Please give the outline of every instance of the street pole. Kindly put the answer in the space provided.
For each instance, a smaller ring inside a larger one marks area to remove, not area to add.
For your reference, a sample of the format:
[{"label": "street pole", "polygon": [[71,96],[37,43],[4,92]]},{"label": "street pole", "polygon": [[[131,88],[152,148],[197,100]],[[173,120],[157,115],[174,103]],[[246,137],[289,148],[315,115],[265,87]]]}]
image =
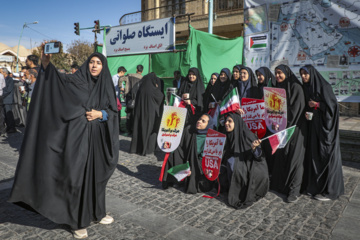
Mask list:
[{"label": "street pole", "polygon": [[18,61],[19,53],[19,49],[20,43],[22,36],[24,28],[28,26],[27,25],[33,24],[37,24],[38,22],[39,21],[34,21],[36,22],[28,23],[25,22],[23,26],[19,40],[17,51],[17,59],[16,68],[16,72],[20,72],[18,70],[18,63],[19,59]]},{"label": "street pole", "polygon": [[208,5],[209,9],[208,14],[209,12],[209,17],[207,18],[209,18],[208,22],[209,20],[208,27],[208,33],[212,34],[213,32],[213,0],[208,0]]}]

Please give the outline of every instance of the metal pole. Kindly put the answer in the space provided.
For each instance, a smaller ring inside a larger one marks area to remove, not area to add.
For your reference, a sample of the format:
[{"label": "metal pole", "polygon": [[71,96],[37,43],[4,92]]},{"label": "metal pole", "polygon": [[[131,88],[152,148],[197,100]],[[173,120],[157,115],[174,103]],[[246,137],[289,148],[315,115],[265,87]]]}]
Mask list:
[{"label": "metal pole", "polygon": [[20,72],[18,70],[18,60],[19,62],[18,58],[19,52],[19,47],[23,32],[24,28],[26,27],[26,23],[24,23],[21,33],[19,40],[17,51],[17,59],[16,68],[16,72]]},{"label": "metal pole", "polygon": [[209,13],[209,17],[207,18],[209,18],[208,29],[208,33],[212,34],[213,32],[213,0],[208,0]]},{"label": "metal pole", "polygon": [[28,23],[25,22],[23,26],[19,40],[17,51],[17,59],[16,68],[16,72],[20,72],[18,70],[18,66],[19,50],[20,42],[21,40],[24,28],[27,27],[28,24],[37,24],[38,22],[39,21],[34,21],[36,22]]}]

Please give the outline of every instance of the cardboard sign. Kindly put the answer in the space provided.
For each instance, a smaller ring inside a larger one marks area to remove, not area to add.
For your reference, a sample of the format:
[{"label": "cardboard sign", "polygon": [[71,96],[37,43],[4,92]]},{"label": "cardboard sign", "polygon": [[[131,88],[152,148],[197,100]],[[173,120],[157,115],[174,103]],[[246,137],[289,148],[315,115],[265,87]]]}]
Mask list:
[{"label": "cardboard sign", "polygon": [[287,123],[287,110],[286,93],[285,89],[264,87],[264,92],[265,112],[266,126],[273,134],[280,131],[286,129]]},{"label": "cardboard sign", "polygon": [[164,109],[160,127],[157,139],[157,142],[160,149],[165,152],[173,152],[179,146],[183,132],[184,125],[186,120],[187,113],[187,109],[183,108],[168,106],[164,106]]},{"label": "cardboard sign", "polygon": [[220,170],[222,156],[226,138],[226,135],[211,129],[209,129],[207,133],[203,154],[202,163],[202,167],[204,174],[208,180],[213,181],[218,177]]},{"label": "cardboard sign", "polygon": [[264,137],[266,132],[265,113],[265,105],[264,100],[247,98],[242,98],[241,103],[242,108],[245,113],[242,117],[245,122],[250,130],[254,133],[257,133],[258,138],[262,138]]}]

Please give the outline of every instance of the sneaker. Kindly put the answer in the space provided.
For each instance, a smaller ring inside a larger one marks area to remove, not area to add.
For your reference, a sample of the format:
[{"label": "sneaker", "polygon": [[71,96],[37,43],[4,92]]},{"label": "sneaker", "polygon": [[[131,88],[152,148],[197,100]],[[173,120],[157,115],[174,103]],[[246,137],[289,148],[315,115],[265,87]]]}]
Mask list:
[{"label": "sneaker", "polygon": [[103,217],[99,223],[102,224],[110,224],[114,222],[114,218],[108,215],[107,214],[104,218]]},{"label": "sneaker", "polygon": [[294,195],[289,195],[287,198],[287,202],[289,203],[293,203],[297,201],[298,197]]},{"label": "sneaker", "polygon": [[80,229],[78,230],[73,230],[73,234],[74,238],[79,239],[83,239],[88,237],[88,234],[86,229]]},{"label": "sneaker", "polygon": [[314,199],[321,201],[327,201],[332,200],[330,198],[326,197],[325,196],[321,194],[318,194],[314,196]]}]

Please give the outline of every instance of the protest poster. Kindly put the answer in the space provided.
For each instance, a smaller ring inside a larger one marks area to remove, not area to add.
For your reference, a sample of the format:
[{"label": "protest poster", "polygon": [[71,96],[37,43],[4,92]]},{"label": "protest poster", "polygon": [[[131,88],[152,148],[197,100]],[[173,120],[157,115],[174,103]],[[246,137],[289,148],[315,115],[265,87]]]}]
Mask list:
[{"label": "protest poster", "polygon": [[184,125],[186,120],[187,112],[187,108],[182,108],[170,106],[164,106],[164,109],[160,127],[157,139],[157,142],[160,149],[165,152],[171,152],[175,150],[179,146],[183,132]]},{"label": "protest poster", "polygon": [[258,138],[262,138],[264,137],[266,132],[265,113],[265,105],[264,100],[259,99],[243,98],[242,97],[241,104],[242,108],[245,113],[242,117],[244,121],[252,132],[257,134]]},{"label": "protest poster", "polygon": [[211,129],[209,129],[206,137],[205,144],[203,152],[202,165],[202,167],[204,174],[208,180],[213,181],[218,177],[220,170],[222,156],[226,138],[226,135]]},{"label": "protest poster", "polygon": [[286,93],[285,89],[275,88],[264,87],[264,91],[265,113],[265,120],[267,128],[273,133],[286,129],[287,123],[287,110]]}]

